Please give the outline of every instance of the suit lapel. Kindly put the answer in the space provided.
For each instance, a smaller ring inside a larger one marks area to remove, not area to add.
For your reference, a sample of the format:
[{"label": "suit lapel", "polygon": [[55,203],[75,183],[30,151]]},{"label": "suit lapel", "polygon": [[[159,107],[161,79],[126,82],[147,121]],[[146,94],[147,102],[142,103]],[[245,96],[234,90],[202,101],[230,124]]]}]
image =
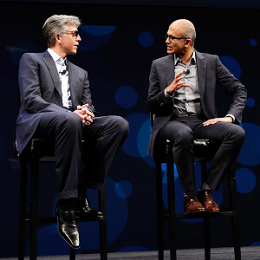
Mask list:
[{"label": "suit lapel", "polygon": [[60,80],[55,63],[53,59],[47,50],[43,54],[43,59],[47,66],[54,85],[57,90],[62,97],[61,86]]},{"label": "suit lapel", "polygon": [[199,88],[201,99],[203,98],[205,91],[206,84],[205,86],[206,78],[206,62],[204,56],[200,53],[196,51],[196,60],[197,64],[198,80]]},{"label": "suit lapel", "polygon": [[[168,87],[171,84],[175,77],[174,68],[174,59],[173,55],[169,55],[167,59],[165,60],[165,64],[164,69],[166,77],[167,85]],[[163,87],[164,89],[164,86]]]}]

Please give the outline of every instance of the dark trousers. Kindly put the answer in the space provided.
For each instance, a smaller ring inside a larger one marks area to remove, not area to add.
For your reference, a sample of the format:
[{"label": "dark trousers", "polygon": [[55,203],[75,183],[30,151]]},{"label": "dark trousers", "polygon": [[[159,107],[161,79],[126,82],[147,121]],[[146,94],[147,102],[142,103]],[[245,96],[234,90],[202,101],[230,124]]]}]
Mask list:
[{"label": "dark trousers", "polygon": [[[104,181],[105,176],[114,157],[117,151],[123,144],[128,134],[129,125],[127,121],[121,117],[117,116],[109,116],[95,117],[90,126],[84,126],[81,119],[76,113],[64,112],[61,113],[52,112],[43,114],[36,133],[37,137],[43,137],[54,141],[55,146],[56,169],[58,180],[58,191],[59,199],[78,198],[78,186],[100,190]],[[85,167],[78,177],[81,158],[84,163]]]},{"label": "dark trousers", "polygon": [[245,137],[245,132],[240,126],[230,123],[219,122],[213,125],[203,126],[203,122],[207,121],[206,116],[188,115],[190,116],[175,117],[167,123],[165,125],[159,132],[156,138],[156,142],[164,141],[168,139],[173,142],[173,153],[175,162],[183,189],[186,194],[192,197],[196,195],[195,185],[194,166],[193,139],[210,139],[219,142],[221,144],[212,161],[212,163],[207,176],[206,183],[213,189],[217,190],[221,183],[224,174],[228,168],[235,160],[239,154],[241,148]]}]

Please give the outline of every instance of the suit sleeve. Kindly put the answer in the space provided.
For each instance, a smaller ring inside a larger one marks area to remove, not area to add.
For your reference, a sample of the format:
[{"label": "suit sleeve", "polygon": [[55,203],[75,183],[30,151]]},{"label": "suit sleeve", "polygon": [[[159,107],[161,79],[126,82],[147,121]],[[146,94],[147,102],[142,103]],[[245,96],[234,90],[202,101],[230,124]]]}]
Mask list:
[{"label": "suit sleeve", "polygon": [[233,101],[230,106],[228,112],[225,114],[230,114],[234,115],[235,119],[235,123],[239,123],[240,125],[242,118],[242,114],[246,103],[247,97],[247,91],[244,85],[237,79],[230,72],[221,62],[217,56],[217,84],[223,88],[233,99]]},{"label": "suit sleeve", "polygon": [[84,76],[84,84],[82,98],[82,104],[80,105],[89,104],[89,109],[93,112],[95,116],[99,116],[101,114],[97,111],[96,111],[92,101],[90,89],[89,79],[88,76],[88,72],[84,70],[85,75]]},{"label": "suit sleeve", "polygon": [[169,99],[168,101],[165,95],[164,90],[167,86],[167,83],[163,84],[163,80],[162,78],[161,80],[159,75],[162,73],[158,73],[158,69],[156,61],[153,61],[149,78],[149,85],[147,102],[147,106],[150,112],[154,114],[161,114],[170,113],[168,112],[172,110],[173,105],[172,102],[172,98],[169,102]]},{"label": "suit sleeve", "polygon": [[35,113],[50,112],[67,111],[67,110],[55,104],[47,102],[42,98],[41,89],[41,80],[39,74],[40,67],[37,61],[36,62],[36,57],[32,54],[24,54],[21,59],[20,63],[18,76],[21,99],[21,102],[25,109],[27,113],[33,114]]}]

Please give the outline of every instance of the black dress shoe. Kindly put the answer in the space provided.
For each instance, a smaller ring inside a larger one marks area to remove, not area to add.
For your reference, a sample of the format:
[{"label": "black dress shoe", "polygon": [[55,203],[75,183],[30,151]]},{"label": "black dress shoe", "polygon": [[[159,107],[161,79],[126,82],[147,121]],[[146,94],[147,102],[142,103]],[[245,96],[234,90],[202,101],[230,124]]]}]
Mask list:
[{"label": "black dress shoe", "polygon": [[56,208],[56,213],[57,219],[58,231],[62,237],[73,249],[77,249],[80,248],[80,241],[78,229],[76,219],[76,214],[75,210],[64,210],[60,208],[59,202]]},{"label": "black dress shoe", "polygon": [[83,214],[87,214],[89,216],[96,218],[101,219],[105,218],[102,212],[96,210],[92,208],[89,202],[87,197],[85,196],[79,195],[78,202],[79,200],[79,209]]}]

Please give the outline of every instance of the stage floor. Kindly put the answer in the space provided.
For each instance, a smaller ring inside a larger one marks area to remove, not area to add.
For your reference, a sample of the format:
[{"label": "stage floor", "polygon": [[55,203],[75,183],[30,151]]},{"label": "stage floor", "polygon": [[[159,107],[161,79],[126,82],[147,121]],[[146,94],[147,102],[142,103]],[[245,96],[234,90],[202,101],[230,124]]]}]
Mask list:
[{"label": "stage floor", "polygon": [[[145,252],[128,252],[108,253],[108,260],[158,260],[158,255],[156,251],[147,251]],[[177,250],[177,260],[204,260],[204,249],[186,249],[184,250]],[[211,249],[211,260],[234,260],[235,258],[233,248],[215,248]],[[253,246],[251,247],[241,247],[242,260],[260,260],[260,246]],[[97,254],[79,254],[75,256],[77,260],[99,260],[101,255]],[[36,258],[39,260],[68,260],[70,256],[66,255],[61,256],[43,256]],[[165,255],[164,260],[170,260],[168,249],[164,255]],[[17,260],[17,258],[0,258],[2,260]],[[26,260],[30,259],[27,256],[25,259]]]}]

